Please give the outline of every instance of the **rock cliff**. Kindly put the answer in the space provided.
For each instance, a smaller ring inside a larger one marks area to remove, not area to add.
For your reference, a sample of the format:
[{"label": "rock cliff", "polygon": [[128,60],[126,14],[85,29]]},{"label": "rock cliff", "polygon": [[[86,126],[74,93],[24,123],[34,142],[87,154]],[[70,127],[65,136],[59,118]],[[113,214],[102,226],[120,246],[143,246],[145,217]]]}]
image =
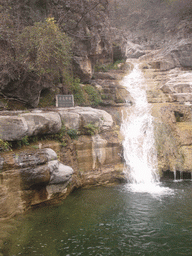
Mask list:
[{"label": "rock cliff", "polygon": [[27,136],[34,136],[40,134],[55,134],[60,131],[63,123],[68,129],[77,129],[83,134],[88,124],[92,124],[99,132],[107,130],[111,128],[113,124],[113,120],[110,114],[102,110],[96,109],[98,110],[88,107],[76,107],[72,108],[56,108],[49,111],[42,110],[24,111],[4,111],[0,112],[0,139],[7,141],[11,141],[20,140]]},{"label": "rock cliff", "polygon": [[[123,174],[123,166],[121,156],[122,152],[121,139],[119,135],[119,127],[108,112],[100,109],[95,109],[88,107],[75,107],[73,108],[60,108],[43,111],[44,110],[22,111],[2,111],[0,117],[0,138],[2,143],[6,140],[13,143],[24,140],[26,138],[31,139],[31,143],[21,148],[17,148],[5,153],[1,153],[0,160],[0,192],[1,196],[0,205],[0,220],[22,212],[34,206],[44,203],[57,202],[61,198],[65,198],[73,189],[85,186],[120,182],[124,179]],[[65,133],[61,134],[63,142],[52,140],[50,136],[58,134],[65,126]],[[46,136],[44,140],[36,141],[37,136]],[[68,137],[75,132],[75,140]]]},{"label": "rock cliff", "polygon": [[[108,0],[90,0],[92,1],[82,0],[80,3],[79,0],[40,1],[38,0],[19,3],[16,4],[12,1],[2,3],[0,11],[1,15],[2,31],[2,35],[0,41],[0,54],[3,61],[0,66],[0,93],[6,98],[19,101],[24,103],[31,107],[37,107],[38,105],[40,96],[42,91],[52,89],[67,93],[70,89],[67,81],[63,78],[62,74],[56,79],[54,78],[47,80],[46,75],[41,75],[42,71],[38,71],[33,68],[29,70],[26,65],[27,58],[24,60],[19,60],[16,56],[17,49],[16,44],[18,35],[27,27],[31,28],[38,22],[44,22],[46,18],[53,17],[60,31],[66,34],[71,40],[72,44],[72,64],[71,71],[68,75],[70,80],[73,75],[80,78],[81,82],[89,82],[93,76],[95,65],[111,62],[113,62],[113,38],[112,38],[110,22],[108,15]],[[34,60],[37,54],[30,50],[32,56],[28,56]],[[57,61],[53,65],[56,65]]]},{"label": "rock cliff", "polygon": [[47,200],[53,199],[57,193],[64,194],[67,192],[67,186],[71,179],[73,173],[73,169],[60,163],[57,159],[57,154],[51,149],[47,148],[38,150],[32,149],[21,152],[17,152],[16,154],[12,152],[7,154],[0,157],[1,165],[1,171],[0,176],[1,180],[0,189],[1,193],[0,208],[0,213],[1,219],[4,218],[13,216],[17,213],[22,213],[32,205],[41,203]]},{"label": "rock cliff", "polygon": [[[140,58],[142,64],[141,65],[148,86],[147,93],[148,101],[152,106],[152,111],[155,118],[156,140],[156,144],[158,153],[159,167],[159,171],[164,172],[168,170],[174,172],[178,171],[182,173],[178,175],[181,179],[183,176],[182,172],[186,172],[186,177],[191,178],[190,172],[192,171],[191,158],[191,143],[192,121],[192,85],[191,80],[192,76],[191,67],[192,66],[191,59],[192,57],[190,48],[192,44],[188,41],[185,40],[178,43],[177,45],[168,47],[162,50],[154,51]],[[173,178],[173,174],[170,177]]]}]

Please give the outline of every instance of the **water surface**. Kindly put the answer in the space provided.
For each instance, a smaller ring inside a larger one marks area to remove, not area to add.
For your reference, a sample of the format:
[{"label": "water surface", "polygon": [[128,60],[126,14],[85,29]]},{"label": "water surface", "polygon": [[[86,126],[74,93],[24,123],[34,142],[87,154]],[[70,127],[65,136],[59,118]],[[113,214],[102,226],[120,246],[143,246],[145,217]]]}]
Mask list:
[{"label": "water surface", "polygon": [[170,189],[165,193],[154,194],[145,192],[136,192],[127,185],[112,187],[100,187],[76,191],[72,194],[59,206],[46,207],[35,210],[29,214],[19,218],[20,226],[5,244],[3,250],[3,255],[10,256],[16,255],[61,256],[82,255],[86,256],[93,255],[107,255],[116,256],[120,255],[124,256],[133,255],[167,255],[171,256],[182,255],[192,255],[192,181],[183,181],[181,182],[171,182],[159,185]]}]

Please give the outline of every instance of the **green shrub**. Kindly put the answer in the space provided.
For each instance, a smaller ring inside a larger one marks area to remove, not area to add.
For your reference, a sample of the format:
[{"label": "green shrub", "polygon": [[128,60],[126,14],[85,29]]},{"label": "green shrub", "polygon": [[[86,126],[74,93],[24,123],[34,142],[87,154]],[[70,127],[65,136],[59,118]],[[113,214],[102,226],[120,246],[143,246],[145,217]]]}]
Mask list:
[{"label": "green shrub", "polygon": [[39,76],[46,76],[50,81],[59,80],[62,76],[64,79],[67,77],[69,69],[71,57],[71,42],[69,38],[65,33],[61,32],[58,26],[55,22],[54,18],[48,18],[43,22],[38,22],[31,26],[25,27],[22,32],[18,37],[15,43],[16,45],[16,58],[18,61],[26,64],[29,71],[33,71],[39,74]]},{"label": "green shrub", "polygon": [[94,106],[98,106],[99,105],[101,101],[101,97],[99,93],[94,87],[90,85],[86,85],[85,87],[84,85],[84,89],[87,94],[88,94],[88,98],[90,105]]},{"label": "green shrub", "polygon": [[7,152],[5,151],[10,151],[11,149],[11,144],[7,141],[3,141],[1,138],[0,140],[0,151]]},{"label": "green shrub", "polygon": [[69,129],[67,132],[68,136],[69,135],[71,139],[76,139],[78,134],[77,131],[78,130],[73,129]]},{"label": "green shrub", "polygon": [[71,85],[70,88],[71,93],[75,96],[74,97],[75,104],[80,105],[84,105],[84,104],[86,101],[84,93],[82,87],[80,85],[80,79],[77,78],[73,80]]},{"label": "green shrub", "polygon": [[87,134],[88,135],[93,135],[97,133],[98,131],[98,127],[95,126],[91,123],[88,124],[83,127],[83,133]]},{"label": "green shrub", "polygon": [[23,145],[29,145],[29,140],[28,136],[24,136],[26,137],[22,138],[22,140],[21,140]]},{"label": "green shrub", "polygon": [[86,105],[97,106],[99,105],[101,101],[101,97],[97,89],[90,85],[86,85],[82,86],[80,84],[80,80],[76,78],[77,79],[74,79],[70,87],[71,92],[74,96],[74,98],[75,104],[80,105]]},{"label": "green shrub", "polygon": [[58,131],[60,132],[55,134],[49,135],[45,135],[44,139],[48,139],[46,138],[56,140],[60,142],[64,145],[65,143],[65,138],[64,138],[66,134],[66,130],[67,132],[65,125],[63,124],[60,131]]},{"label": "green shrub", "polygon": [[30,137],[26,136],[25,137],[18,141],[17,140],[17,144],[20,148],[21,147],[25,145],[26,146],[30,144],[29,142],[29,138]]},{"label": "green shrub", "polygon": [[118,65],[118,64],[123,63],[126,61],[124,60],[119,60],[113,63],[108,63],[100,65],[96,65],[95,67],[95,71],[98,72],[106,72],[110,70],[116,70],[121,69]]}]

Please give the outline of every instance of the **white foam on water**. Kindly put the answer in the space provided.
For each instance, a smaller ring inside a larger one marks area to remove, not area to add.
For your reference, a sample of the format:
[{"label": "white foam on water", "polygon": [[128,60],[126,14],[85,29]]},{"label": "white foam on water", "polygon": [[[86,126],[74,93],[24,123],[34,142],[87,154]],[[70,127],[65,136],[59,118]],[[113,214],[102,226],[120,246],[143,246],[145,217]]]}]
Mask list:
[{"label": "white foam on water", "polygon": [[138,184],[134,183],[130,183],[126,185],[126,189],[131,192],[136,193],[148,193],[155,197],[157,197],[167,195],[172,195],[174,194],[174,190],[168,187],[161,186],[161,183],[147,183],[149,184],[144,183]]}]

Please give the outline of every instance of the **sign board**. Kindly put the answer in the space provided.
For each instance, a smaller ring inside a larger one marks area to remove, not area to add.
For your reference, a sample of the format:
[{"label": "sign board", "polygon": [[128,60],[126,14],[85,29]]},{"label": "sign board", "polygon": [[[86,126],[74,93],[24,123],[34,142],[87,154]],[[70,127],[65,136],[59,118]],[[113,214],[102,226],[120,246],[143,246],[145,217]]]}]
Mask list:
[{"label": "sign board", "polygon": [[56,95],[56,107],[61,107],[59,108],[68,107],[74,107],[74,99],[73,95]]}]

